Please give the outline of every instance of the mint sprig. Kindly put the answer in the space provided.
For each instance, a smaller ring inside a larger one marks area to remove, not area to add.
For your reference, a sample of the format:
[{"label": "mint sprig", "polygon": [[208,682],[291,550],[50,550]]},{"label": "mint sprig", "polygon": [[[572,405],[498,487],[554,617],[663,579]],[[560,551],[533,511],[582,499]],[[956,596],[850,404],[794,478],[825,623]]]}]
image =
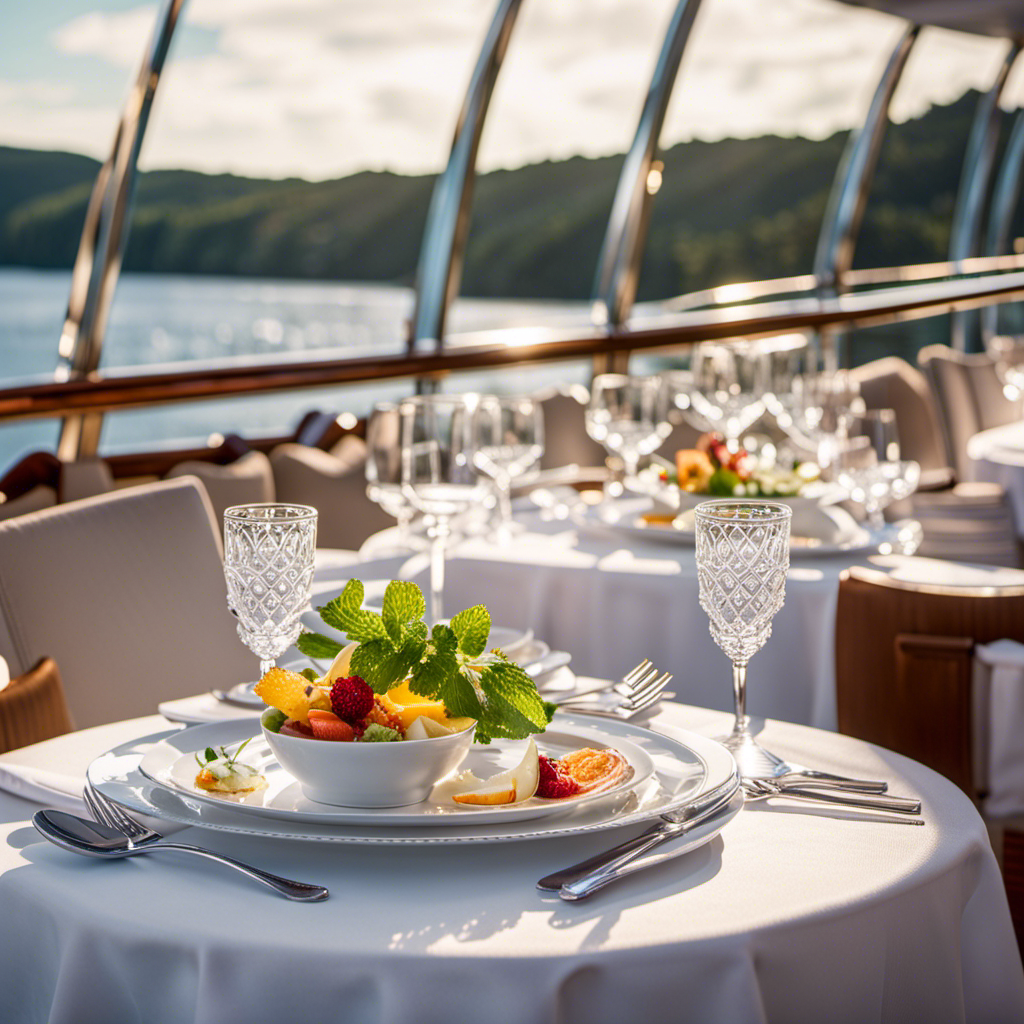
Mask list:
[{"label": "mint sprig", "polygon": [[[407,677],[412,693],[443,702],[449,715],[477,719],[476,740],[486,744],[494,738],[521,739],[545,730],[555,708],[542,700],[526,671],[499,651],[485,652],[492,622],[483,604],[468,608],[454,616],[449,625],[436,624],[429,634],[423,618],[426,609],[422,591],[414,582],[392,581],[385,590],[381,615],[362,608],[364,588],[359,580],[350,580],[340,595],[318,610],[323,620],[360,644],[352,654],[351,671],[365,680],[377,693],[383,693]],[[310,657],[333,658],[342,647],[326,636],[310,632],[301,634],[297,647]]]}]

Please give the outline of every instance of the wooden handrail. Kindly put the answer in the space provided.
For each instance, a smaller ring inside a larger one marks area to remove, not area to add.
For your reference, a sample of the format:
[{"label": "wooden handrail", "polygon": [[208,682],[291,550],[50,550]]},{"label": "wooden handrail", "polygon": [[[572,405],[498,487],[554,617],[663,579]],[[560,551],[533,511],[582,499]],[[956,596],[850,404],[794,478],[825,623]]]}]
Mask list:
[{"label": "wooden handrail", "polygon": [[116,410],[213,398],[447,374],[453,372],[608,355],[623,351],[670,349],[708,340],[763,336],[824,328],[833,325],[866,325],[924,317],[1024,297],[1024,271],[1009,272],[854,293],[827,299],[809,297],[634,317],[625,329],[532,327],[499,329],[450,337],[445,351],[367,357],[268,362],[238,361],[230,364],[117,375],[92,374],[88,379],[34,383],[0,390],[0,422],[59,416],[75,412]]}]

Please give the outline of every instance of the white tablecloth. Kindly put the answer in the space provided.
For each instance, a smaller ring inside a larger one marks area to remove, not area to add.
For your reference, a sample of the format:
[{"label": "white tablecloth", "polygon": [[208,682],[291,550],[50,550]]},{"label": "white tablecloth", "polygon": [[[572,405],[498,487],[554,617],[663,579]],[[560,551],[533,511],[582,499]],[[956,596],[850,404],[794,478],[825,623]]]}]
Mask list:
[{"label": "white tablecloth", "polygon": [[990,429],[975,435],[968,440],[967,451],[973,479],[978,481],[1001,484],[1008,494],[1013,508],[1017,535],[1024,539],[1024,420]]},{"label": "white tablecloth", "polygon": [[[518,516],[527,531],[506,548],[476,538],[455,546],[446,567],[445,600],[449,614],[475,603],[486,603],[494,622],[504,625],[529,627],[554,648],[572,652],[574,671],[591,676],[620,677],[644,657],[675,676],[671,687],[683,702],[725,710],[731,707],[732,688],[730,664],[709,635],[708,618],[699,606],[695,554],[692,546],[579,530],[566,523],[544,523],[536,513]],[[790,569],[785,605],[773,622],[773,636],[750,664],[748,706],[752,713],[828,729],[835,729],[834,636],[839,574],[853,563],[866,563],[864,556],[795,557]],[[358,567],[344,560],[325,574],[341,579],[361,572],[366,579],[397,572],[427,588],[429,577],[425,556],[377,561],[371,557],[381,541],[372,537],[363,551],[370,560]],[[330,562],[325,560],[317,577],[322,579]]]},{"label": "white tablecloth", "polygon": [[[543,897],[533,888],[538,877],[601,849],[613,835],[473,847],[395,848],[323,846],[188,830],[179,835],[286,875],[329,885],[333,895],[325,904],[291,904],[218,865],[170,855],[107,863],[79,858],[42,842],[26,821],[35,805],[0,793],[0,1020],[18,1024],[147,1024],[320,1021],[381,1024],[706,1022],[753,1023],[1024,1021],[1024,981],[999,874],[982,822],[967,798],[947,781],[913,762],[846,737],[771,721],[761,738],[781,753],[809,764],[891,779],[893,791],[923,797],[925,827],[873,823],[762,803],[744,810],[711,845],[637,875],[578,905]],[[0,763],[31,763],[78,771],[99,751],[162,726],[153,718],[90,730],[0,757]],[[668,705],[657,720],[714,734],[728,723],[721,713]]]}]

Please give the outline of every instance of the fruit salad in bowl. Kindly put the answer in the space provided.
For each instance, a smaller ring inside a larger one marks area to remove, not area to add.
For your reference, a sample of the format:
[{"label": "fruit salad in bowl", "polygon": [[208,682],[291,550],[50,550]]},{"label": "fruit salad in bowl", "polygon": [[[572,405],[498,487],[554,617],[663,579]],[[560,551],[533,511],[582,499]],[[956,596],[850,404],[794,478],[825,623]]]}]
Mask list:
[{"label": "fruit salad in bowl", "polygon": [[458,768],[473,742],[488,743],[492,738],[525,739],[545,729],[555,709],[538,695],[533,679],[499,650],[486,650],[491,620],[483,605],[470,608],[427,631],[423,594],[415,584],[399,581],[388,584],[380,613],[363,608],[363,584],[353,579],[336,598],[318,610],[324,622],[348,636],[347,646],[314,632],[301,634],[298,649],[312,658],[334,658],[329,669],[320,677],[312,668],[300,674],[275,667],[260,680],[254,690],[268,706],[261,718],[262,731],[276,760],[301,783],[308,798],[325,803],[357,807],[401,806],[425,800],[435,783]]}]

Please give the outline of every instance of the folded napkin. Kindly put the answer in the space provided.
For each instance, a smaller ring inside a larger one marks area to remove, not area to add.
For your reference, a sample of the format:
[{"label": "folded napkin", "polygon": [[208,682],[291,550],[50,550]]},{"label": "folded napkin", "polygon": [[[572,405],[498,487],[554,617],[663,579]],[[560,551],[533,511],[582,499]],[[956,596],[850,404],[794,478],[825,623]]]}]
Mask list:
[{"label": "folded napkin", "polygon": [[983,769],[987,770],[988,795],[984,802],[985,812],[993,816],[1010,816],[1024,813],[1024,738],[1018,725],[1024,718],[1024,645],[1008,638],[975,648],[977,692],[984,698],[987,689],[987,715],[983,724],[987,727],[987,756]]},{"label": "folded napkin", "polygon": [[82,794],[86,779],[35,767],[0,762],[0,790],[44,806],[79,814],[86,812]]}]

